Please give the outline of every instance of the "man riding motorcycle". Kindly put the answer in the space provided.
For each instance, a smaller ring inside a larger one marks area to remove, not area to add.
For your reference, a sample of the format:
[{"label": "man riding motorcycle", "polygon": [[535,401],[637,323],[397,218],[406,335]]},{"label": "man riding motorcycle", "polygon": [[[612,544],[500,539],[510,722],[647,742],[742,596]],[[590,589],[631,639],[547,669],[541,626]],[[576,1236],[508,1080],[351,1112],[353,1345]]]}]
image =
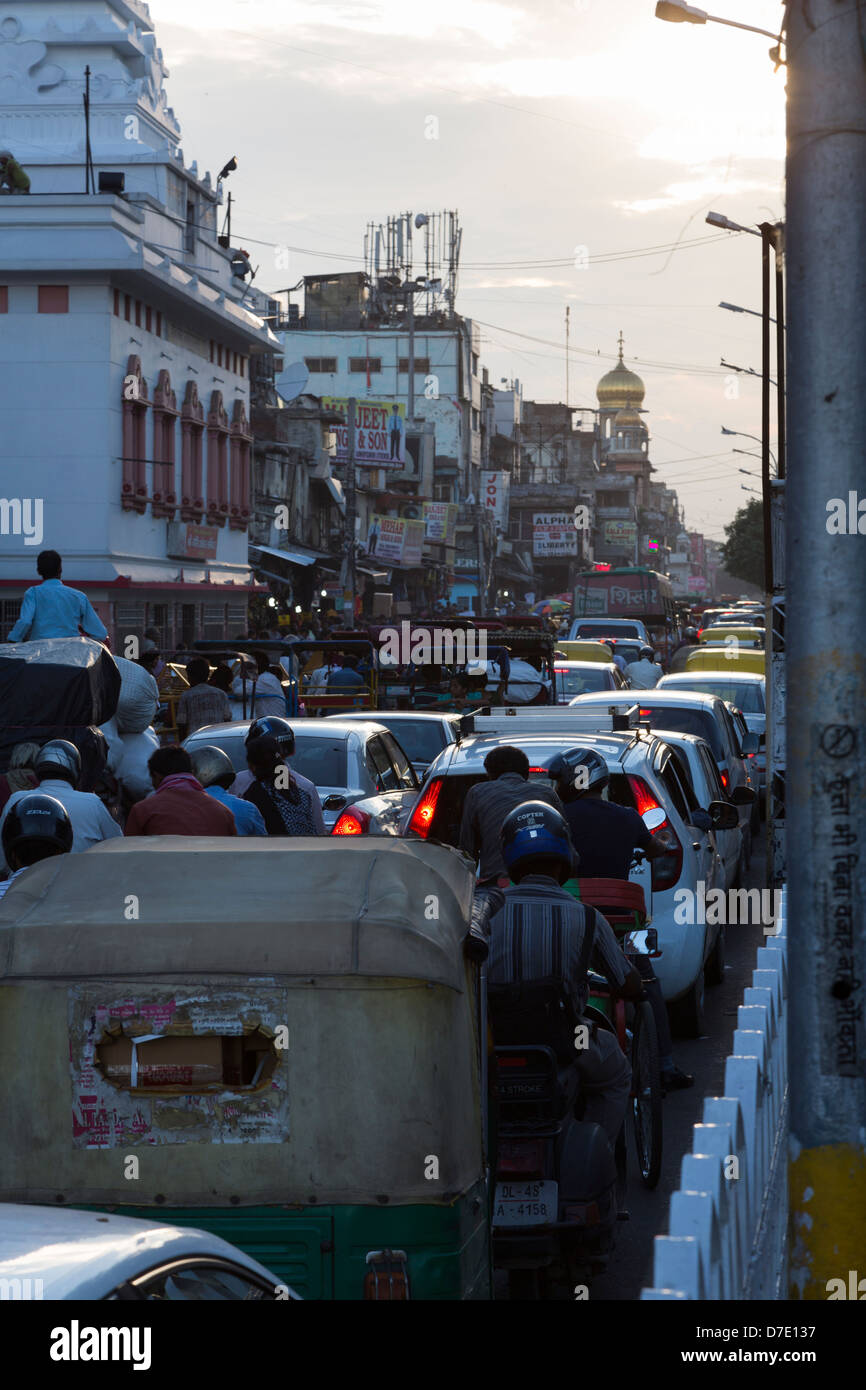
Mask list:
[{"label": "man riding motorcycle", "polygon": [[[604,975],[614,993],[633,999],[641,994],[641,979],[624,956],[608,923],[594,908],[580,903],[561,886],[572,873],[574,854],[564,816],[545,801],[527,801],[512,809],[501,826],[501,854],[513,884],[503,890],[504,904],[491,920],[487,977],[488,989],[516,984],[553,983],[560,985],[576,1019],[580,1020],[589,997],[588,967]],[[613,1149],[625,1116],[631,1085],[631,1069],[614,1034],[587,1022],[585,1046],[575,1046],[574,1058],[585,1103],[584,1119],[602,1126]],[[508,1037],[498,1037],[495,1010],[491,1012],[496,1043],[508,1043]]]},{"label": "man riding motorcycle", "polygon": [[[556,756],[547,770],[563,805],[565,817],[580,861],[580,876],[586,878],[609,878],[627,880],[635,849],[640,849],[649,861],[662,856],[666,849],[655,840],[637,811],[603,799],[610,780],[605,758],[593,748],[572,750]],[[665,1090],[682,1089],[693,1085],[694,1077],[680,1069],[673,1060],[669,1019],[661,990],[648,957],[641,955],[634,957],[635,966],[643,981],[647,997],[653,1009],[659,1045],[661,1078]]]}]

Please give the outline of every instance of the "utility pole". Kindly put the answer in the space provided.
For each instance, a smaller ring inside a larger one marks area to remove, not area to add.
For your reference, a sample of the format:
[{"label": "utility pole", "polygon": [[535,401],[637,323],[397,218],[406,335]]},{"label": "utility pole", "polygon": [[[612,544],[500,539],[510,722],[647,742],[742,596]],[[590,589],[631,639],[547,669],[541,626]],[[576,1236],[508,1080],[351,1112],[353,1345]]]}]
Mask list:
[{"label": "utility pole", "polygon": [[[787,787],[789,951],[789,1297],[826,1300],[829,1280],[866,1275],[866,1035],[862,1016],[866,993],[866,725],[866,664],[866,536],[857,533],[857,497],[866,491],[862,444],[866,435],[866,259],[862,251],[866,218],[866,70],[860,7],[829,0],[787,8],[787,161],[788,411],[786,504],[787,668]],[[847,525],[832,522],[844,510]]]},{"label": "utility pole", "polygon": [[351,630],[355,625],[355,598],[356,590],[355,545],[356,496],[355,477],[355,448],[356,398],[350,397],[347,402],[347,454],[346,523],[347,535],[346,574],[344,592],[344,625]]},{"label": "utility pole", "polygon": [[569,380],[569,352],[570,330],[570,306],[566,306],[565,315],[566,357],[565,355],[566,383],[566,391],[565,398],[566,408],[569,404],[570,389]]}]

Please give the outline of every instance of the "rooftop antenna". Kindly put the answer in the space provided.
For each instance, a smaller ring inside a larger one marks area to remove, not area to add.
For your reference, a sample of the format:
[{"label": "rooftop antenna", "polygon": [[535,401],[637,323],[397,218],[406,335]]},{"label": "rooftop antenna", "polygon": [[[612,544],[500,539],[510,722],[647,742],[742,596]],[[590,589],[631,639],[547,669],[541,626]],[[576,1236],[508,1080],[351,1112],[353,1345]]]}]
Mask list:
[{"label": "rooftop antenna", "polygon": [[96,193],[90,134],[90,85],[91,69],[88,63],[85,70],[85,89],[83,100],[85,119],[85,150],[86,156],[85,179],[85,193]]}]

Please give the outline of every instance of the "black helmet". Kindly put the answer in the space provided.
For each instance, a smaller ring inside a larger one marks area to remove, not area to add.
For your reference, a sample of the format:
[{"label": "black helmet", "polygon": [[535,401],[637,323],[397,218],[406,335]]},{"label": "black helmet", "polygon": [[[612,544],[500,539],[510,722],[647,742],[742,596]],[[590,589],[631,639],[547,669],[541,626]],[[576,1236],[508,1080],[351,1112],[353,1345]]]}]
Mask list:
[{"label": "black helmet", "polygon": [[557,790],[565,794],[565,799],[572,800],[591,790],[602,790],[609,782],[609,774],[606,762],[602,755],[592,748],[586,749],[575,749],[556,755],[548,769],[549,777],[557,783]]},{"label": "black helmet", "polygon": [[639,660],[646,660],[652,662],[655,655],[654,648],[645,645],[640,647],[639,652]]},{"label": "black helmet", "polygon": [[69,782],[73,788],[77,787],[81,778],[81,758],[77,747],[67,740],[58,739],[47,742],[41,749],[34,765],[34,771],[40,780],[53,776],[62,778]]},{"label": "black helmet", "polygon": [[697,640],[697,631],[695,627],[691,626],[686,626],[683,633],[684,638]]},{"label": "black helmet", "polygon": [[532,870],[534,862],[540,859],[553,860],[558,867],[558,876],[561,883],[571,876],[574,856],[568,826],[562,814],[547,803],[540,801],[527,801],[514,808],[505,818],[500,833],[500,842],[504,862],[511,878],[516,881]]},{"label": "black helmet", "polygon": [[67,811],[59,800],[45,793],[33,792],[22,796],[7,812],[2,829],[2,847],[7,862],[13,870],[24,867],[50,856],[71,851],[73,843],[73,828]]},{"label": "black helmet", "polygon": [[205,745],[189,749],[192,765],[193,773],[202,786],[206,788],[226,780],[230,783],[235,777],[235,771],[230,759],[223,749],[213,745]]},{"label": "black helmet", "polygon": [[278,716],[266,716],[260,719],[254,720],[249,729],[245,742],[247,744],[260,737],[272,737],[276,739],[281,753],[285,756],[291,756],[295,749],[295,736],[292,727],[286,719]]}]

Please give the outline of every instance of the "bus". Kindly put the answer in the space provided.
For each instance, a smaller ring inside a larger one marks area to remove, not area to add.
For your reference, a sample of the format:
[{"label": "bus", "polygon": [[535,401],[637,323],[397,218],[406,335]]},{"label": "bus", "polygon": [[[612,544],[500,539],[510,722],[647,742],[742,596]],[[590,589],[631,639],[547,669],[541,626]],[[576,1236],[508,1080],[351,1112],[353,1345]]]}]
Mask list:
[{"label": "bus", "polygon": [[590,571],[577,576],[574,591],[573,618],[632,618],[642,621],[649,630],[668,640],[676,627],[676,605],[670,578],[647,568],[634,566],[616,568],[606,571]]}]

